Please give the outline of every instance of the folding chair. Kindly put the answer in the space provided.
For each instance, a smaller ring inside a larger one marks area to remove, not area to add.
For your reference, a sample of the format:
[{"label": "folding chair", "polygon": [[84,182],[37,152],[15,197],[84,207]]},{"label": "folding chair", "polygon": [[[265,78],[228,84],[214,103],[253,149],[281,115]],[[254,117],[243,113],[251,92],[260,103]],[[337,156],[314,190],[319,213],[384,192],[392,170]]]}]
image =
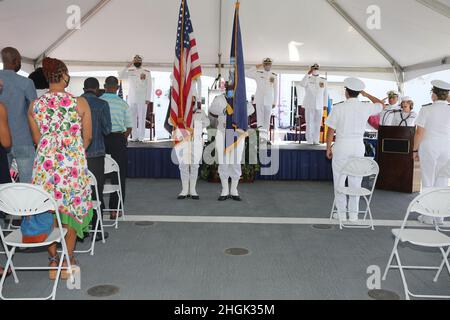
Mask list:
[{"label": "folding chair", "polygon": [[[437,178],[446,178],[450,180],[450,160],[438,173]],[[438,230],[444,232],[450,232],[450,229],[442,227],[441,225],[438,225]]]},{"label": "folding chair", "polygon": [[[49,236],[45,241],[40,243],[26,244],[22,242],[22,235],[21,230],[15,230],[5,237],[0,226],[0,236],[7,255],[7,262],[5,266],[5,271],[11,269],[13,272],[15,283],[19,283],[15,270],[57,270],[56,280],[54,282],[52,293],[47,297],[42,298],[12,299],[3,297],[3,288],[7,273],[4,272],[0,282],[0,298],[4,300],[46,300],[50,299],[55,300],[56,296],[56,292],[60,276],[62,270],[67,270],[70,275],[70,281],[74,281],[72,270],[65,240],[65,236],[67,232],[62,226],[57,205],[53,198],[40,187],[32,185],[19,183],[17,184],[6,184],[0,188],[0,210],[7,214],[25,218],[49,211],[54,211],[56,217],[57,225]],[[61,244],[62,248],[62,254],[58,267],[15,267],[12,260],[17,248],[31,248],[46,247],[56,242]],[[63,261],[66,261],[68,267],[62,267]]]},{"label": "folding chair", "polygon": [[111,208],[103,210],[105,212],[116,212],[116,218],[114,224],[102,224],[106,227],[115,227],[115,229],[118,229],[118,222],[120,212],[124,221],[125,219],[124,206],[123,202],[121,182],[120,175],[120,168],[116,161],[110,155],[106,155],[105,160],[105,174],[117,174],[118,181],[118,185],[106,184],[105,183],[104,188],[103,195],[109,195],[117,193],[118,197],[118,206],[116,210]]},{"label": "folding chair", "polygon": [[92,257],[94,254],[95,246],[97,234],[100,230],[102,237],[102,243],[104,244],[106,243],[104,233],[104,229],[103,225],[102,216],[101,204],[99,196],[97,181],[93,173],[89,171],[88,173],[90,180],[90,186],[94,188],[97,201],[92,201],[93,208],[97,217],[97,221],[94,230],[90,230],[89,233],[93,233],[93,237],[90,248],[88,250],[84,250],[74,251],[76,253],[89,253]]},{"label": "folding chair", "polygon": [[[401,228],[392,230],[395,237],[394,247],[390,257],[383,277],[383,281],[387,279],[387,274],[390,269],[399,269],[404,288],[404,291],[407,301],[412,297],[419,298],[442,299],[450,299],[450,296],[428,295],[415,294],[409,290],[404,272],[404,270],[438,270],[433,281],[436,283],[445,265],[450,275],[450,266],[448,261],[448,257],[450,252],[450,237],[442,233],[435,226],[435,230],[406,227],[407,222],[411,213],[415,212],[433,218],[443,218],[450,217],[450,188],[444,188],[442,189],[436,189],[418,196],[412,201],[407,210],[406,215]],[[416,246],[428,248],[438,248],[442,255],[443,261],[439,267],[431,266],[412,266],[402,265],[398,251],[398,246],[400,242],[405,243],[409,243]],[[398,265],[392,265],[395,256]]]},{"label": "folding chair", "polygon": [[[369,189],[362,187],[355,188],[351,187],[344,187],[338,188],[336,192],[344,195],[350,197],[350,196],[361,197],[365,200],[366,209],[357,213],[360,214],[364,214],[364,223],[369,215],[370,223],[368,224],[348,224],[344,223],[338,213],[336,203],[336,197],[335,197],[331,211],[330,220],[332,220],[335,214],[339,216],[339,221],[340,229],[347,228],[370,228],[374,230],[373,218],[370,206],[375,188],[379,173],[379,166],[375,161],[369,158],[353,158],[346,163],[339,178],[341,182],[343,178],[345,181],[348,177],[365,178],[373,179],[372,185]],[[347,208],[346,213],[347,215],[349,213]]]}]

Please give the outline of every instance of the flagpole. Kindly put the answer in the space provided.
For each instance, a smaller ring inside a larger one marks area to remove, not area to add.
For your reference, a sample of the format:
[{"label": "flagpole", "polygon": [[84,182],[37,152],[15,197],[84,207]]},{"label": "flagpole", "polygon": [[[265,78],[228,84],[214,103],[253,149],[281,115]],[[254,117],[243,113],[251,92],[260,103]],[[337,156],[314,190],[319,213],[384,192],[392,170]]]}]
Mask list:
[{"label": "flagpole", "polygon": [[185,0],[182,0],[182,18],[181,33],[180,62],[180,113],[178,121],[179,123],[181,118],[182,119],[184,125],[184,107],[185,109],[184,102],[184,74],[183,70],[184,68],[183,64],[184,54],[184,30],[185,4]]}]

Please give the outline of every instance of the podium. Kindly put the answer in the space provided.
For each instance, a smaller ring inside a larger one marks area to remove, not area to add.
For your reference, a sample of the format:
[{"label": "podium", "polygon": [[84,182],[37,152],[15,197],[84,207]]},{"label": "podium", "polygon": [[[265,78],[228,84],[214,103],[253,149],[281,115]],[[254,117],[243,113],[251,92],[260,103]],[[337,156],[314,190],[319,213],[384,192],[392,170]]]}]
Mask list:
[{"label": "podium", "polygon": [[380,126],[378,133],[378,144],[377,161],[380,167],[380,174],[377,183],[377,189],[407,193],[420,192],[421,185],[420,168],[420,163],[413,160],[413,151],[414,145],[415,127]]}]

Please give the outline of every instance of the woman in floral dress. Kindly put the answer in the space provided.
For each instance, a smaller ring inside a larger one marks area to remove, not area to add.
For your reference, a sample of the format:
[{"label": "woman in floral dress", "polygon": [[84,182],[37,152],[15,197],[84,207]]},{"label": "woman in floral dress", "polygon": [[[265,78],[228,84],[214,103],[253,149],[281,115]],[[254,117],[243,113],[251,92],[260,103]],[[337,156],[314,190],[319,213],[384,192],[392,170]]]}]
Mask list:
[{"label": "woman in floral dress", "polygon": [[[50,84],[49,92],[32,103],[29,110],[29,120],[33,138],[37,146],[37,150],[33,170],[33,178],[32,183],[43,187],[57,202],[62,224],[67,229],[66,242],[71,263],[75,264],[73,254],[77,237],[84,238],[84,232],[88,230],[92,215],[91,191],[89,180],[85,150],[90,144],[92,137],[92,127],[90,109],[87,102],[84,98],[76,98],[65,91],[70,81],[67,67],[63,62],[56,59],[46,58],[43,63],[44,73]],[[49,246],[50,266],[55,267],[58,261],[56,243]],[[50,278],[56,277],[56,270],[50,270]]]}]

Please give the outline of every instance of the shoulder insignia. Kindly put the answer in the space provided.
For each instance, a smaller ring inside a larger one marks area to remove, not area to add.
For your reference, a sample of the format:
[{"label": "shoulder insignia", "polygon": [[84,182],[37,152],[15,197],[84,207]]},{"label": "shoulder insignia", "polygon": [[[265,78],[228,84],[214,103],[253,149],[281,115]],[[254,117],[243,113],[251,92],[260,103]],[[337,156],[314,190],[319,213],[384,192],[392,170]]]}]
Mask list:
[{"label": "shoulder insignia", "polygon": [[339,105],[344,103],[344,101],[340,101],[342,102],[336,103],[332,106],[334,106]]},{"label": "shoulder insignia", "polygon": [[272,75],[277,76],[279,76],[275,73],[272,73]]},{"label": "shoulder insignia", "polygon": [[261,71],[257,71],[257,73],[259,73],[263,74],[265,72]]},{"label": "shoulder insignia", "polygon": [[431,106],[433,103],[428,103],[430,104],[426,104],[421,107],[424,107]]}]

